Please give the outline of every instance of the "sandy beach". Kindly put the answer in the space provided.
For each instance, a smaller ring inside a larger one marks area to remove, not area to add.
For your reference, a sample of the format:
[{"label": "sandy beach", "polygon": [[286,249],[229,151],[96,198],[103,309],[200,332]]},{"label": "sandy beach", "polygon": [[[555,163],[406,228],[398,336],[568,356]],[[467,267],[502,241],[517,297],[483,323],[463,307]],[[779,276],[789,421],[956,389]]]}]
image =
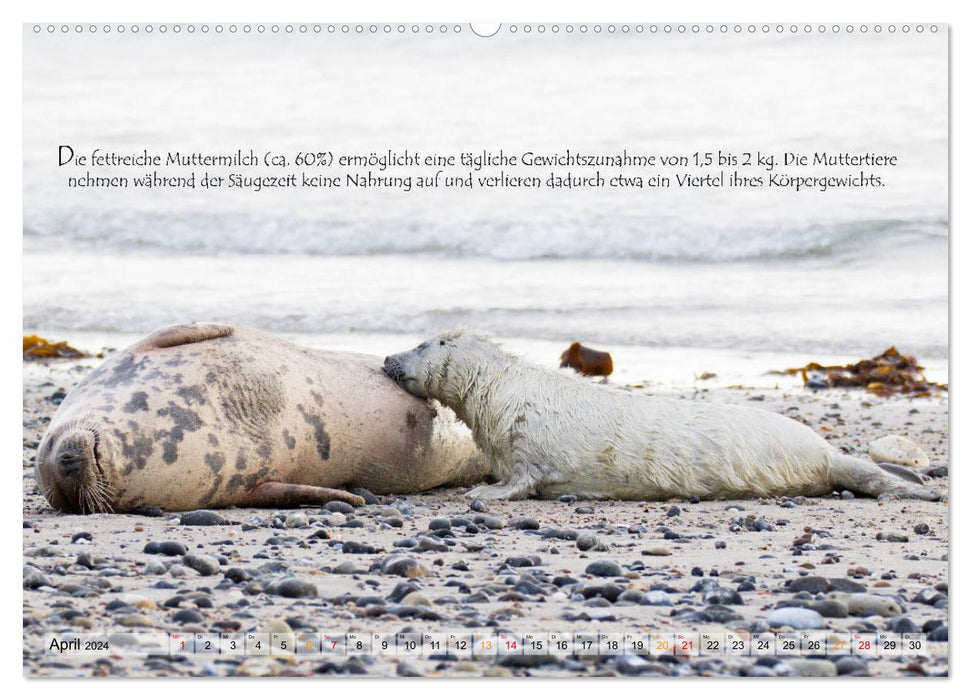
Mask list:
[{"label": "sandy beach", "polygon": [[[537,501],[472,503],[457,488],[385,498],[358,509],[337,506],[286,511],[231,509],[196,517],[207,526],[181,524],[180,514],[78,516],[55,513],[37,491],[33,471],[36,447],[59,400],[98,360],[25,362],[23,460],[24,674],[47,677],[104,676],[362,675],[375,676],[611,676],[947,675],[948,605],[948,502],[879,501],[842,494],[821,498],[666,503]],[[737,632],[743,635],[789,629],[766,621],[774,608],[809,608],[822,616],[822,630],[833,632],[925,632],[929,641],[924,655],[909,657],[600,655],[592,656],[415,657],[374,654],[338,657],[126,656],[45,655],[45,638],[97,630],[182,633],[321,631],[375,633],[478,631],[519,634],[530,632]],[[861,391],[747,388],[706,389],[699,387],[636,389],[680,395],[698,401],[753,404],[804,421],[836,446],[862,455],[869,441],[886,434],[904,435],[919,444],[930,456],[929,483],[941,492],[948,490],[948,399],[945,393],[930,398],[874,397]]]}]

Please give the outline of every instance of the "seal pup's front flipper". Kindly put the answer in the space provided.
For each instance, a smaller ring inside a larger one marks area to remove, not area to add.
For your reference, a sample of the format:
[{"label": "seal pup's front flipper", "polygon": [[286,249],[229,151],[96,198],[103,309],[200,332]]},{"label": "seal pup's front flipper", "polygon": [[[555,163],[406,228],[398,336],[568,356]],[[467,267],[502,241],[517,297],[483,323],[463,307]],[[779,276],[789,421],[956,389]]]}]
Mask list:
[{"label": "seal pup's front flipper", "polygon": [[356,507],[365,505],[365,501],[362,497],[343,490],[314,486],[276,482],[266,482],[256,488],[238,503],[242,507],[261,507],[294,508],[304,505],[321,505],[334,500],[342,501]]},{"label": "seal pup's front flipper", "polygon": [[136,344],[133,348],[142,350],[155,349],[161,349],[190,344],[216,339],[232,335],[235,329],[233,325],[210,322],[196,322],[194,323],[180,324],[164,327],[154,331]]}]

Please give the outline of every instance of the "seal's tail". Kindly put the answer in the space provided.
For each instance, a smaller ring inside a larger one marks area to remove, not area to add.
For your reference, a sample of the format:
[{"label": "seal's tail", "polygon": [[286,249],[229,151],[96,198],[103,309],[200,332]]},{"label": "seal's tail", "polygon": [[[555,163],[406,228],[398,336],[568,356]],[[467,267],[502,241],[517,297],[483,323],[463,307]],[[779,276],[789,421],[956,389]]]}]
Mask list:
[{"label": "seal's tail", "polygon": [[849,490],[855,494],[876,497],[886,495],[932,501],[942,500],[943,495],[922,485],[923,481],[917,473],[890,465],[879,464],[843,454],[838,454],[834,456],[830,476],[834,486]]}]

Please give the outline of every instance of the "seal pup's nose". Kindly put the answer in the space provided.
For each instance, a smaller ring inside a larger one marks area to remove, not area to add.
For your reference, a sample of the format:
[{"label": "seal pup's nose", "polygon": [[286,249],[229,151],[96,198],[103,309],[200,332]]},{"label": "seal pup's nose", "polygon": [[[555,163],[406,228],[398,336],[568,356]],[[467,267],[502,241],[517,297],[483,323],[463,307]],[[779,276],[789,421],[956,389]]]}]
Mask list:
[{"label": "seal pup's nose", "polygon": [[384,360],[383,369],[384,373],[391,379],[397,383],[399,382],[403,375],[400,365],[394,356],[387,356]]}]

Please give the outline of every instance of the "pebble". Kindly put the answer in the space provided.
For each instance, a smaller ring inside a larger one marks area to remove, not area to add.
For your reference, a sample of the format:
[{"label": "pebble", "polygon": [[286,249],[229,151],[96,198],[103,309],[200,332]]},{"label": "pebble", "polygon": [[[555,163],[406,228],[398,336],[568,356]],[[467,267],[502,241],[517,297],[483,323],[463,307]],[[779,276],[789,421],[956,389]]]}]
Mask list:
[{"label": "pebble", "polygon": [[379,503],[379,498],[373,493],[363,488],[358,487],[350,490],[350,493],[357,495],[364,499],[366,505],[374,505]]},{"label": "pebble", "polygon": [[470,505],[470,509],[475,512],[487,512],[487,506],[483,501],[478,499],[474,499]]},{"label": "pebble", "polygon": [[804,608],[794,607],[777,608],[768,614],[766,620],[770,627],[776,628],[786,626],[796,629],[822,629],[825,625],[823,617],[816,611]]},{"label": "pebble", "polygon": [[203,616],[195,610],[187,608],[180,610],[173,615],[172,620],[179,623],[186,624],[193,624],[201,622],[204,620]]},{"label": "pebble", "polygon": [[503,523],[501,519],[493,516],[476,516],[476,522],[491,530],[503,529]]},{"label": "pebble", "polygon": [[848,675],[855,676],[870,676],[866,662],[859,657],[849,656],[844,656],[835,662],[836,673],[840,676]]},{"label": "pebble", "polygon": [[918,633],[920,630],[914,622],[907,617],[899,616],[890,619],[887,625],[887,629],[896,633]]},{"label": "pebble", "polygon": [[540,525],[536,519],[529,517],[515,517],[509,521],[508,526],[513,529],[522,530],[539,530]]},{"label": "pebble", "polygon": [[858,582],[842,578],[831,578],[829,581],[830,587],[829,591],[833,591],[849,593],[863,593],[867,590],[866,586]]},{"label": "pebble", "polygon": [[179,524],[185,526],[212,526],[225,525],[230,524],[228,520],[218,513],[208,510],[197,510],[183,513],[180,518]]},{"label": "pebble", "polygon": [[644,593],[641,604],[655,606],[668,606],[673,604],[669,594],[662,590],[652,590]]},{"label": "pebble", "polygon": [[671,551],[665,547],[661,546],[653,546],[641,551],[641,554],[645,556],[671,556]]},{"label": "pebble", "polygon": [[147,575],[163,575],[167,572],[167,568],[163,562],[154,558],[150,558],[146,562],[143,573]]},{"label": "pebble", "polygon": [[343,514],[350,514],[354,512],[354,507],[347,503],[342,501],[331,501],[324,504],[322,512],[338,513]]},{"label": "pebble", "polygon": [[205,555],[187,554],[181,559],[183,564],[204,576],[209,576],[217,574],[220,570],[220,565],[218,560],[213,557]]},{"label": "pebble", "polygon": [[284,526],[289,529],[301,529],[309,526],[309,519],[303,512],[296,512],[287,516],[286,520],[284,522]]},{"label": "pebble", "polygon": [[423,593],[419,591],[412,591],[402,598],[400,602],[402,606],[432,607],[432,601]]},{"label": "pebble", "polygon": [[560,496],[557,500],[563,503],[571,504],[577,501],[577,496],[572,494],[565,494]]},{"label": "pebble", "polygon": [[505,560],[505,565],[516,568],[540,566],[542,562],[540,557],[536,555],[532,555],[528,556],[520,556],[510,557]]},{"label": "pebble", "polygon": [[430,572],[415,560],[410,558],[393,558],[384,562],[381,567],[382,573],[410,578],[420,578],[430,576]]},{"label": "pebble", "polygon": [[143,551],[146,554],[168,556],[184,556],[187,552],[187,548],[182,544],[177,542],[167,541],[165,542],[150,542],[146,544]]},{"label": "pebble", "polygon": [[930,529],[927,523],[922,522],[917,524],[914,528],[914,532],[919,535],[925,535],[929,533]]},{"label": "pebble", "polygon": [[376,552],[376,548],[370,545],[360,543],[352,541],[344,541],[341,547],[342,554],[372,554]]},{"label": "pebble", "polygon": [[667,517],[675,517],[680,516],[682,511],[680,507],[676,505],[672,505],[668,510],[666,514]]},{"label": "pebble", "polygon": [[579,535],[576,541],[576,547],[581,551],[588,551],[597,547],[600,543],[599,539],[595,536],[589,533],[584,533]]},{"label": "pebble", "polygon": [[855,499],[855,494],[848,490],[844,490],[840,492],[840,498],[843,500],[850,500]]},{"label": "pebble", "polygon": [[918,445],[912,441],[901,436],[889,435],[873,440],[869,445],[869,455],[876,462],[886,462],[894,464],[924,469],[929,467],[929,459],[926,452]]},{"label": "pebble", "polygon": [[599,577],[619,577],[623,576],[623,570],[617,563],[609,560],[599,560],[589,564],[585,570],[586,574]]},{"label": "pebble", "polygon": [[23,586],[24,589],[36,589],[42,586],[50,586],[51,584],[50,580],[38,569],[31,567],[24,567]]},{"label": "pebble", "polygon": [[818,576],[806,576],[792,580],[788,582],[788,590],[792,593],[807,592],[812,594],[823,593],[830,591],[831,587],[828,579]]},{"label": "pebble", "polygon": [[787,662],[795,671],[795,675],[801,677],[834,677],[838,674],[836,666],[832,661],[817,659],[791,659]]},{"label": "pebble", "polygon": [[275,588],[277,594],[286,598],[295,598],[316,597],[318,593],[316,585],[310,582],[297,578],[286,578],[278,583]]},{"label": "pebble", "polygon": [[413,665],[406,661],[400,661],[396,667],[396,675],[402,677],[423,677],[422,673],[416,669]]},{"label": "pebble", "polygon": [[543,539],[556,539],[574,541],[578,539],[579,534],[576,530],[565,528],[546,528],[541,532]]},{"label": "pebble", "polygon": [[93,537],[90,532],[83,531],[74,534],[71,538],[71,543],[76,543],[81,540],[85,540],[89,542],[93,541]]}]

